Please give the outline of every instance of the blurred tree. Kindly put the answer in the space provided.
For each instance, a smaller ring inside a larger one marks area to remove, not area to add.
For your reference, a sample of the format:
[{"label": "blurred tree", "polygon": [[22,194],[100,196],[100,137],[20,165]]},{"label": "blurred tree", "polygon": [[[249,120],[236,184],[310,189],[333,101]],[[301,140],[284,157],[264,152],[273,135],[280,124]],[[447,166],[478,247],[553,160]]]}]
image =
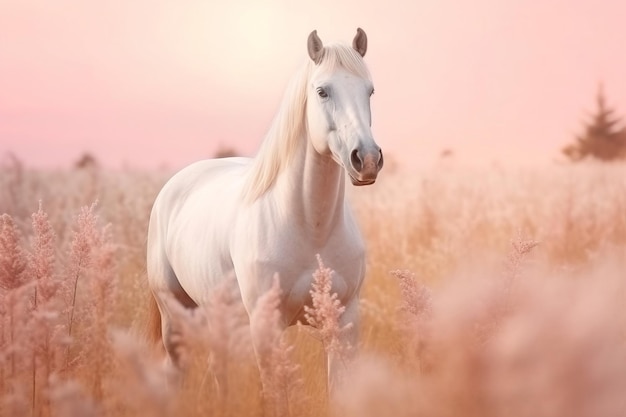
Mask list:
[{"label": "blurred tree", "polygon": [[449,148],[446,148],[441,151],[440,150],[439,157],[440,159],[453,158],[455,154],[453,150]]},{"label": "blurred tree", "polygon": [[230,147],[225,147],[220,145],[214,156],[214,158],[222,158],[240,156],[239,154],[234,148]]},{"label": "blurred tree", "polygon": [[74,169],[93,169],[97,170],[99,168],[99,164],[95,156],[88,152],[85,152],[74,164]]},{"label": "blurred tree", "polygon": [[624,127],[620,118],[614,116],[614,110],[607,107],[602,84],[600,84],[597,95],[597,109],[590,122],[585,128],[584,134],[576,137],[576,142],[567,146],[561,151],[572,161],[578,161],[590,157],[606,161],[621,159],[626,159],[626,128]]},{"label": "blurred tree", "polygon": [[24,164],[18,156],[10,151],[6,151],[0,161],[0,169],[9,171],[12,170],[20,172],[20,173],[24,171]]}]

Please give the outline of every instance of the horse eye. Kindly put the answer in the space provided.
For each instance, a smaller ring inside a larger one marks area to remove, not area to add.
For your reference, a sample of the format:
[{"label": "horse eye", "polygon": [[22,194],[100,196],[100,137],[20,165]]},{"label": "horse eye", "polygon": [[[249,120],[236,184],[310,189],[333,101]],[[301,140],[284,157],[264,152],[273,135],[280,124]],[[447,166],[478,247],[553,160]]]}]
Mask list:
[{"label": "horse eye", "polygon": [[316,90],[319,96],[319,97],[323,98],[327,98],[328,96],[328,95],[324,89],[320,87],[319,86]]},{"label": "horse eye", "polygon": [[370,98],[375,92],[375,91],[376,90],[372,89],[370,94]]}]

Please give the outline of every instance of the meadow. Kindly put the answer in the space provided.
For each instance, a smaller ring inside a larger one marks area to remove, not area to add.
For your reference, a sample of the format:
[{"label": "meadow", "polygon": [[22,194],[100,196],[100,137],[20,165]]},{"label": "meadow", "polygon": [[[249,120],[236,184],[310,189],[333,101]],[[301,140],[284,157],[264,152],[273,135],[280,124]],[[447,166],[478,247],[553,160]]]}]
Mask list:
[{"label": "meadow", "polygon": [[326,390],[324,349],[329,347],[319,333],[298,325],[281,336],[271,332],[272,302],[268,299],[267,320],[274,348],[268,367],[276,391],[262,395],[261,377],[251,350],[246,316],[232,294],[224,290],[196,314],[180,311],[180,332],[185,377],[176,376],[162,365],[161,352],[145,340],[148,293],[145,274],[145,238],[151,205],[169,172],[107,171],[92,167],[67,171],[35,171],[9,160],[0,170],[0,416],[317,416],[330,415],[353,416],[613,416],[626,415],[626,321],[626,165],[614,164],[553,165],[539,168],[463,167],[450,163],[414,172],[384,172],[374,186],[348,189],[367,245],[368,269],[361,300],[361,345],[347,383],[329,400]]}]

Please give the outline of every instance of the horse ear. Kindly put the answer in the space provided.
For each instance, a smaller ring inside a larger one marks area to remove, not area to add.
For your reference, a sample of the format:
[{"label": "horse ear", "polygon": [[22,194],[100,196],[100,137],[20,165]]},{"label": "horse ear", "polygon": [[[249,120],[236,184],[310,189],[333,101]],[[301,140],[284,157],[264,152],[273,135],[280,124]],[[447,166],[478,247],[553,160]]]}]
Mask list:
[{"label": "horse ear", "polygon": [[357,28],[357,33],[353,41],[353,47],[362,57],[365,56],[367,49],[367,36],[365,32],[365,31],[360,28]]},{"label": "horse ear", "polygon": [[311,59],[317,64],[319,64],[321,60],[323,52],[323,44],[321,40],[318,36],[316,29],[310,33],[307,43],[308,52]]}]

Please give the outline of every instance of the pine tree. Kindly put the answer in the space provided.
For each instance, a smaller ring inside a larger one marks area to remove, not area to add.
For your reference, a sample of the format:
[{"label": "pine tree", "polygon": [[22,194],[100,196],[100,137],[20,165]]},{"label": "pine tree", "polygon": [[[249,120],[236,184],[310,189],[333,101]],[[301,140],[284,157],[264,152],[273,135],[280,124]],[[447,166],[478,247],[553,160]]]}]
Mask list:
[{"label": "pine tree", "polygon": [[604,161],[608,161],[626,158],[626,128],[622,127],[622,120],[614,115],[615,111],[607,106],[602,84],[600,84],[598,91],[596,100],[597,104],[597,109],[590,122],[585,128],[584,134],[576,137],[575,143],[569,145],[564,148],[562,152],[572,161],[578,161],[590,157]]}]

